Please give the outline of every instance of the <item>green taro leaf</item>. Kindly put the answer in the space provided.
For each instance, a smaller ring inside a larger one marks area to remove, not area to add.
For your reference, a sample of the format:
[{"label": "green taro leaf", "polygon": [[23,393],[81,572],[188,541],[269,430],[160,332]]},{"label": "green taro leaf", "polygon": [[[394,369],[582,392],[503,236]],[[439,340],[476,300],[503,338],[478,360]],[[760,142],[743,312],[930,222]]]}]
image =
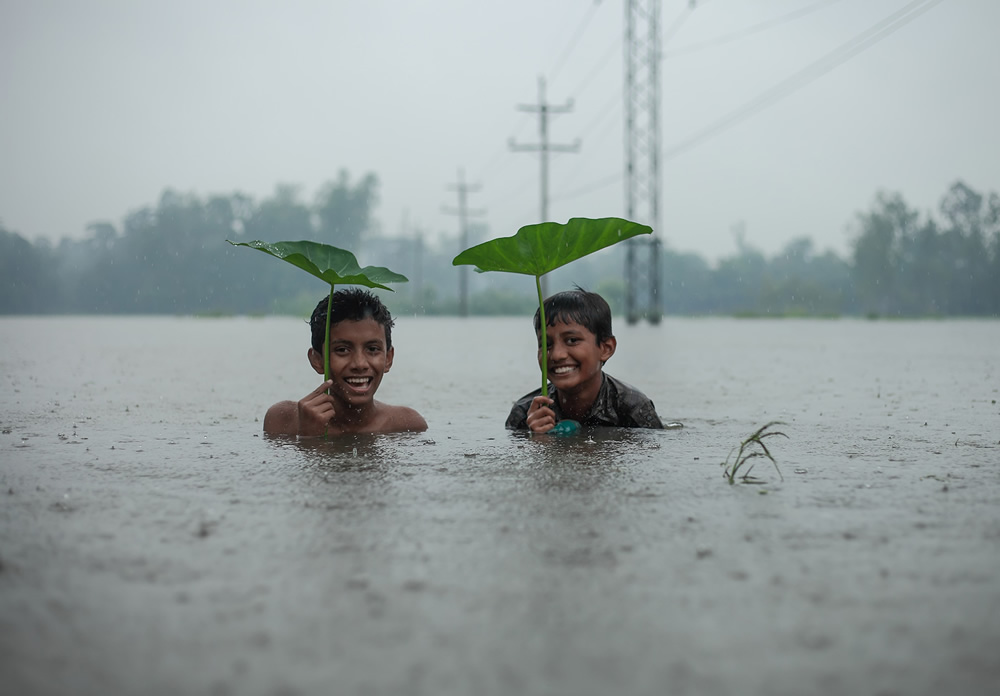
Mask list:
[{"label": "green taro leaf", "polygon": [[[453,265],[474,265],[477,272],[500,271],[534,276],[539,303],[539,313],[542,326],[547,326],[540,279],[542,275],[587,255],[640,234],[652,234],[652,227],[619,218],[572,218],[565,224],[547,222],[521,227],[514,236],[494,239],[464,250],[453,259]],[[547,365],[547,332],[541,331],[541,395],[548,397]]]},{"label": "green taro leaf", "polygon": [[524,274],[538,277],[584,256],[640,234],[652,234],[652,227],[618,218],[572,218],[565,224],[546,222],[522,227],[514,236],[494,239],[466,249],[453,259],[453,265],[474,265],[478,272],[497,271]]},{"label": "green taro leaf", "polygon": [[[357,285],[393,291],[383,283],[396,282],[408,282],[407,278],[386,268],[370,266],[361,269],[353,253],[333,246],[306,240],[295,242],[286,241],[271,243],[256,240],[249,242],[236,242],[225,240],[232,245],[247,247],[261,251],[291,264],[328,283],[330,287],[326,316],[326,336],[330,337],[331,307],[335,285]],[[324,380],[330,380],[329,339],[324,341],[323,359],[324,363]]]},{"label": "green taro leaf", "polygon": [[406,277],[383,267],[368,266],[364,268],[359,267],[357,260],[353,253],[330,245],[305,240],[296,242],[288,241],[269,243],[257,240],[249,242],[234,242],[227,240],[232,245],[253,248],[290,263],[331,285],[356,285],[393,291],[384,283],[399,282],[409,282]]}]

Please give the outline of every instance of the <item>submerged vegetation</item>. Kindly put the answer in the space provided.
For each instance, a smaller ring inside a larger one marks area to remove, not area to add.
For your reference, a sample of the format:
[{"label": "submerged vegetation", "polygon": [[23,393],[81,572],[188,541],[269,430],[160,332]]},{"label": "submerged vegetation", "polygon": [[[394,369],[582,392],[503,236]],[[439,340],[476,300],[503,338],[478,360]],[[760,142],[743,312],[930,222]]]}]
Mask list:
[{"label": "submerged vegetation", "polygon": [[731,450],[722,466],[724,467],[724,476],[730,484],[734,484],[735,480],[741,469],[746,468],[739,477],[743,483],[763,483],[763,481],[750,475],[756,462],[751,463],[747,466],[747,462],[755,458],[764,457],[771,461],[780,478],[784,479],[775,459],[764,442],[766,438],[777,436],[788,437],[785,433],[770,429],[776,426],[785,424],[779,421],[772,421],[762,426]]}]

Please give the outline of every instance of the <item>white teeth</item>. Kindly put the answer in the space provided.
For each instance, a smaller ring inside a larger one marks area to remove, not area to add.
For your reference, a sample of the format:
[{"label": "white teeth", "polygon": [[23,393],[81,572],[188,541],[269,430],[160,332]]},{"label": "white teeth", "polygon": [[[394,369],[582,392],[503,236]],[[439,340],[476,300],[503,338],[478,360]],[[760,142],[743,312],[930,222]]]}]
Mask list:
[{"label": "white teeth", "polygon": [[569,366],[564,366],[562,367],[558,367],[553,370],[553,374],[564,374],[572,370],[573,368]]},{"label": "white teeth", "polygon": [[362,385],[366,384],[370,381],[369,378],[347,378],[346,381],[351,384]]}]

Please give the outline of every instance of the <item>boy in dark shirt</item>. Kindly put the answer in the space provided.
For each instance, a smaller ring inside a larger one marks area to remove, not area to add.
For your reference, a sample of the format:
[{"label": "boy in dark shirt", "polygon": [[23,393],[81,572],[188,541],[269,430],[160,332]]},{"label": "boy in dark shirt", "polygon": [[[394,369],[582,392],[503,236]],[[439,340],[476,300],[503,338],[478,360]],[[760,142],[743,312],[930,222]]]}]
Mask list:
[{"label": "boy in dark shirt", "polygon": [[[549,398],[541,396],[540,388],[526,395],[515,403],[506,421],[506,427],[512,429],[529,429],[537,434],[551,430],[560,419],[578,420],[582,426],[612,426],[662,429],[663,425],[652,402],[638,390],[604,373],[603,364],[615,353],[617,342],[612,332],[611,309],[601,295],[578,289],[555,294],[543,301],[547,325]],[[539,343],[538,361],[542,364],[540,314],[536,310],[534,324]]]},{"label": "boy in dark shirt", "polygon": [[428,427],[422,416],[412,408],[386,404],[373,399],[383,377],[391,367],[394,355],[390,331],[394,323],[389,311],[375,295],[359,288],[347,288],[334,292],[328,333],[326,337],[328,296],[324,296],[316,306],[310,320],[312,345],[307,354],[311,367],[320,375],[324,374],[323,342],[329,341],[330,378],[298,402],[282,400],[269,408],[264,418],[263,429],[267,435],[315,436],[354,433],[424,431]]}]

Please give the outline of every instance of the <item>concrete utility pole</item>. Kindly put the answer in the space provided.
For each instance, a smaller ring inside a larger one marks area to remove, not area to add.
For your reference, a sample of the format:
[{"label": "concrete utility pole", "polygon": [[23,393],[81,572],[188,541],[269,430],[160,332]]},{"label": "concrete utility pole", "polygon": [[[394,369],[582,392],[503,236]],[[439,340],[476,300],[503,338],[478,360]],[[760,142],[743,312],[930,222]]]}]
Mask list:
[{"label": "concrete utility pole", "polygon": [[[626,0],[626,29],[625,52],[626,79],[625,90],[626,162],[626,204],[628,218],[651,226],[655,233],[648,238],[627,240],[625,277],[626,291],[626,319],[631,325],[644,316],[652,323],[658,323],[663,315],[659,294],[660,231],[661,219],[659,200],[661,186],[659,161],[660,145],[660,88],[659,63],[660,59],[659,0]],[[647,265],[640,264],[635,257],[648,251]],[[649,299],[644,309],[639,308],[639,296],[645,294]]]},{"label": "concrete utility pole", "polygon": [[[468,246],[468,219],[470,215],[477,216],[485,213],[485,209],[467,210],[467,193],[480,190],[481,185],[470,186],[464,182],[464,170],[460,168],[458,172],[458,183],[448,186],[448,190],[456,191],[458,195],[458,209],[444,207],[445,212],[459,215],[460,235],[459,252],[464,251]],[[468,265],[461,265],[459,269],[459,315],[463,317],[468,316],[468,275],[469,269]]]},{"label": "concrete utility pole", "polygon": [[[548,158],[549,152],[578,152],[580,145],[579,138],[571,145],[550,144],[548,137],[548,114],[566,113],[572,110],[572,100],[568,100],[564,106],[554,106],[546,103],[545,89],[546,85],[544,77],[539,76],[539,97],[537,105],[518,105],[518,110],[539,113],[539,125],[540,143],[534,144],[518,145],[512,137],[509,142],[510,149],[515,152],[524,151],[540,152],[541,176],[540,222],[548,222]],[[542,295],[547,297],[547,286],[546,277],[541,278]]]}]

